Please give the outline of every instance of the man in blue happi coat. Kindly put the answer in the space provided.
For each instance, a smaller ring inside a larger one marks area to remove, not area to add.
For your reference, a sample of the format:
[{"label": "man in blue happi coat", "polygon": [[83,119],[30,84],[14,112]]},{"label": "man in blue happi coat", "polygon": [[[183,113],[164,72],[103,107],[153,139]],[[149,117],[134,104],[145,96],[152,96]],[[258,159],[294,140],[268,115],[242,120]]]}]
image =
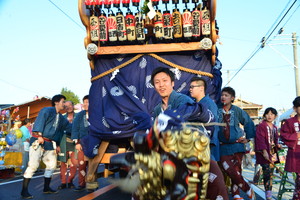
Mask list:
[{"label": "man in blue happi coat", "polygon": [[154,69],[151,76],[151,82],[155,89],[161,97],[162,101],[156,106],[155,106],[153,115],[156,117],[161,113],[167,110],[175,110],[180,113],[183,120],[188,121],[200,121],[206,123],[210,122],[212,120],[210,115],[206,112],[201,111],[207,109],[205,105],[201,104],[196,104],[191,98],[184,94],[176,92],[173,88],[174,86],[174,79],[175,81],[174,73],[167,68],[161,67],[157,67],[159,68]]},{"label": "man in blue happi coat", "polygon": [[89,119],[88,111],[89,105],[89,95],[87,95],[83,97],[83,110],[77,114],[73,122],[71,139],[75,141],[76,145],[75,147],[77,151],[78,166],[79,170],[78,176],[79,186],[73,190],[76,191],[80,191],[84,189],[85,189],[86,183],[85,181],[87,168],[87,164],[85,160],[85,156],[83,150],[80,140],[84,137],[88,135],[89,127],[90,126]]},{"label": "man in blue happi coat", "polygon": [[[209,96],[209,94],[206,94],[206,89],[207,85],[205,80],[203,78],[197,77],[193,77],[191,80],[189,92],[190,92],[190,96],[195,99],[196,102],[199,102],[207,106],[209,110],[214,117],[215,121],[217,121],[218,113],[217,115],[218,108],[216,104]],[[210,135],[210,143],[211,159],[215,161],[219,161],[220,154],[219,151],[219,147],[218,130],[219,126],[215,126],[213,131]]]},{"label": "man in blue happi coat", "polygon": [[[224,171],[230,178],[232,183],[231,188],[231,192],[234,200],[239,200],[244,198],[240,196],[240,189],[246,193],[249,199],[255,199],[255,195],[254,191],[250,186],[244,179],[242,175],[242,171],[241,164],[243,156],[246,153],[245,144],[249,142],[251,138],[255,138],[255,127],[253,122],[249,115],[245,111],[238,107],[232,104],[235,99],[235,90],[230,87],[225,87],[222,89],[221,100],[222,104],[218,111],[218,121],[227,125],[224,127],[220,127],[218,137],[219,135],[220,147],[220,164]],[[243,130],[241,127],[242,124]]]},{"label": "man in blue happi coat", "polygon": [[[177,92],[173,90],[175,77],[173,73],[168,68],[158,67],[152,73],[151,78],[151,82],[156,90],[160,96],[162,100],[154,109],[154,117],[157,117],[159,114],[164,112],[170,114],[169,110],[176,110],[176,115],[180,115],[183,121],[188,121],[197,122],[208,123],[214,120],[210,110],[208,109],[206,105],[201,102],[194,102],[191,98],[186,95]],[[222,199],[227,200],[228,198],[227,192],[222,174],[218,176],[216,172],[217,164],[215,161],[210,161],[210,184],[208,185],[207,194],[206,198],[211,199]]]},{"label": "man in blue happi coat", "polygon": [[49,194],[58,192],[50,188],[51,177],[53,173],[56,168],[57,162],[57,156],[56,151],[59,152],[59,142],[65,130],[71,132],[71,125],[66,118],[64,118],[60,112],[64,109],[64,105],[66,97],[60,94],[53,96],[52,101],[52,107],[46,107],[41,110],[35,122],[33,127],[32,136],[30,140],[29,159],[28,166],[24,174],[23,186],[22,189],[21,196],[26,199],[32,199],[33,197],[28,191],[28,186],[31,179],[33,175],[38,168],[41,160],[42,160],[46,166],[44,177],[44,188],[43,192]]}]

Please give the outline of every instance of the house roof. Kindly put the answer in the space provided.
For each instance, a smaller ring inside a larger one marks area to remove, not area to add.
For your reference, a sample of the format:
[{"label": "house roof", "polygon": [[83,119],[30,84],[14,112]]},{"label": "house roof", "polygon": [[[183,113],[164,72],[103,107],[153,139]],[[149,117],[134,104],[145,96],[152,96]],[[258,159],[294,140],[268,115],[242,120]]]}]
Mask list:
[{"label": "house roof", "polygon": [[252,102],[244,100],[240,98],[236,98],[233,104],[243,109],[257,109],[259,110],[263,108],[263,105],[256,104]]},{"label": "house roof", "polygon": [[0,109],[2,109],[13,106],[15,104],[0,104]]},{"label": "house roof", "polygon": [[15,116],[19,115],[20,116],[20,120],[22,121],[26,118],[35,119],[42,108],[51,106],[51,99],[47,97],[40,97],[42,98],[38,98],[32,101],[22,103],[18,105],[16,105],[6,104],[9,106],[1,108],[3,110],[10,110],[11,114],[16,107],[19,107],[19,111],[15,113]]}]

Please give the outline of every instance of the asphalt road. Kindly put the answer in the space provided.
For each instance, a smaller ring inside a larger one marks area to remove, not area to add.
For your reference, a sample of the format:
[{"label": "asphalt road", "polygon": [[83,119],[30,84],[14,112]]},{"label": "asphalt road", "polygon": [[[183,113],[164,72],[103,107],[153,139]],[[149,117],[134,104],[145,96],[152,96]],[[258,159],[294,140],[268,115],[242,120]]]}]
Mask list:
[{"label": "asphalt road", "polygon": [[[78,192],[72,190],[74,189],[67,189],[59,190],[59,192],[55,194],[43,194],[44,181],[44,177],[42,173],[39,173],[33,177],[29,185],[29,192],[33,195],[35,200],[72,200],[79,199],[87,195],[92,194],[85,190]],[[0,181],[0,200],[22,200],[20,193],[22,188],[22,176],[17,176],[17,177]],[[131,200],[131,195],[124,193],[117,188],[114,188],[103,194],[93,199],[98,200],[107,200],[111,199],[122,200]],[[56,189],[61,184],[59,174],[59,172],[56,172],[53,177],[50,185],[52,189]],[[98,180],[100,188],[104,188],[109,185],[107,179],[99,178]],[[77,187],[78,184],[78,180],[76,176],[73,182]]]},{"label": "asphalt road", "polygon": [[[76,192],[71,189],[65,189],[61,190],[56,194],[43,194],[44,178],[42,173],[37,173],[32,179],[29,186],[29,192],[33,195],[35,200],[73,200],[77,199],[81,200],[85,200],[87,196],[92,194],[84,190],[80,192]],[[22,187],[22,176],[17,176],[17,177],[9,179],[4,180],[0,180],[0,200],[22,200],[20,194]],[[114,188],[106,192],[101,195],[94,198],[96,200],[131,200],[131,195],[124,193],[117,188]],[[58,170],[54,175],[50,186],[55,189],[61,184]],[[103,189],[111,187],[107,179],[99,178],[98,181],[101,189]],[[77,185],[78,183],[77,175],[73,183]],[[264,199],[257,194],[257,200],[261,200]],[[242,194],[243,198],[247,199],[245,194]]]}]

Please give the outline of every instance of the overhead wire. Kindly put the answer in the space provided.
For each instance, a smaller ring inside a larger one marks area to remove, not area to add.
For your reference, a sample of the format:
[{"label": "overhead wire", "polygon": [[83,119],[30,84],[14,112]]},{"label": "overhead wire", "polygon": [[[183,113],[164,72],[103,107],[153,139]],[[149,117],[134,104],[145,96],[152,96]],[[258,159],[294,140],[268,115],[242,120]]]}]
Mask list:
[{"label": "overhead wire", "polygon": [[71,17],[58,6],[53,2],[51,0],[47,0],[52,4],[60,11],[68,18],[80,28],[85,31],[85,30],[82,25],[81,25],[78,23]]},{"label": "overhead wire", "polygon": [[21,87],[17,85],[11,83],[5,80],[1,79],[0,80],[1,81],[9,85],[19,89],[33,93],[37,95],[37,94],[41,94],[40,93],[26,88]]},{"label": "overhead wire", "polygon": [[[266,34],[267,35],[269,36],[265,39],[268,40],[271,35],[272,35],[275,30],[279,25],[281,22],[285,17],[290,10],[297,1],[298,0],[294,0],[293,4],[292,4],[282,17],[283,12],[286,10],[291,1],[291,0],[287,3],[287,4],[285,8],[282,11],[278,17],[275,21],[274,23]],[[269,33],[272,28],[277,23],[277,24],[274,29],[270,32],[272,33]],[[278,21],[280,17],[281,18],[279,22],[276,21]]]},{"label": "overhead wire", "polygon": [[[47,0],[53,5],[60,11],[68,18],[80,28],[85,31],[86,30],[71,17],[58,6],[53,2],[51,0]],[[1,81],[7,84],[16,88],[18,88],[22,90],[30,92],[35,94],[39,94],[39,92],[38,92],[24,88],[13,84],[5,80],[1,79],[0,80]]]},{"label": "overhead wire", "polygon": [[290,16],[287,21],[286,21],[282,27],[284,27],[292,17],[298,9],[300,6],[300,2],[299,4],[292,14]]},{"label": "overhead wire", "polygon": [[[298,0],[294,0],[294,2],[292,4],[281,18],[277,24],[270,33],[269,33],[271,29],[269,29],[269,30],[266,34],[262,39],[260,43],[261,43],[261,45],[259,44],[255,49],[250,55],[247,59],[241,66],[239,69],[226,84],[225,86],[227,86],[237,75],[246,65],[265,45],[265,44],[276,29],[289,12],[293,6],[294,6],[297,1]],[[273,27],[276,22],[280,17],[284,11],[289,6],[286,6],[280,14],[279,16],[275,21],[271,27]],[[290,5],[288,4],[292,1],[289,1],[287,5]],[[267,35],[269,36],[266,36]]]},{"label": "overhead wire", "polygon": [[[279,65],[281,66],[276,66],[264,67],[260,67],[252,68],[244,69],[245,71],[260,70],[264,70],[269,69],[273,68],[271,69],[285,68],[291,65]],[[238,69],[231,69],[228,71],[236,71],[240,69]],[[220,70],[224,72],[227,71],[229,70],[227,70],[223,69],[225,70]]]}]

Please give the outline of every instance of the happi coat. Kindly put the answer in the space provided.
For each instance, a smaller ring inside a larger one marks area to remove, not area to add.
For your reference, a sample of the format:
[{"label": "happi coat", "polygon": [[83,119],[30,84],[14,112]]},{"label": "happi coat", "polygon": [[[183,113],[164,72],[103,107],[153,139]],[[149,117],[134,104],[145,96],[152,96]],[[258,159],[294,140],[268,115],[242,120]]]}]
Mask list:
[{"label": "happi coat", "polygon": [[[219,149],[219,145],[218,132],[219,128],[218,126],[214,126],[214,130],[210,138],[210,144],[212,144],[211,149],[212,160],[219,161],[220,154]],[[210,98],[208,94],[204,96],[199,102],[208,107],[208,108],[212,113],[214,117],[214,121],[218,121],[217,116],[218,118],[218,108],[215,102]]]},{"label": "happi coat", "polygon": [[[71,125],[68,121],[61,113],[57,113],[55,107],[45,107],[39,112],[38,116],[35,121],[32,132],[41,132],[43,137],[47,138],[55,142],[56,142],[58,146],[60,141],[63,135],[65,130],[71,132]],[[53,144],[52,142],[46,141],[45,141],[43,145],[45,150],[52,150],[54,149]],[[31,137],[30,140],[30,146],[37,138],[35,137]]]},{"label": "happi coat", "polygon": [[[247,140],[248,139],[256,137],[255,136],[255,126],[252,120],[248,114],[245,111],[238,107],[234,105],[233,104],[228,112],[230,115],[229,130],[230,136],[229,140],[227,140],[224,134],[224,128],[223,126],[219,127],[219,135],[218,133],[220,144],[220,156],[227,155],[232,155],[239,152],[246,152],[245,145],[244,143],[238,143],[236,142],[240,137],[245,136]],[[218,111],[218,118],[219,122],[224,123],[225,123],[224,118],[225,111],[223,108],[219,108]],[[240,126],[240,124],[243,125],[243,130]]]},{"label": "happi coat", "polygon": [[297,132],[300,132],[300,124],[298,120],[297,116],[296,116],[286,120],[286,121],[282,126],[280,132],[280,138],[281,136],[283,142],[288,146],[288,150],[286,158],[285,170],[289,172],[295,172],[300,173],[300,143],[297,137]]},{"label": "happi coat", "polygon": [[256,163],[259,164],[269,164],[269,160],[268,162],[263,156],[263,151],[264,149],[268,152],[270,161],[271,159],[271,154],[272,142],[276,147],[278,144],[278,132],[277,128],[273,123],[273,129],[270,128],[265,120],[263,120],[256,128],[255,148],[256,156]]}]

